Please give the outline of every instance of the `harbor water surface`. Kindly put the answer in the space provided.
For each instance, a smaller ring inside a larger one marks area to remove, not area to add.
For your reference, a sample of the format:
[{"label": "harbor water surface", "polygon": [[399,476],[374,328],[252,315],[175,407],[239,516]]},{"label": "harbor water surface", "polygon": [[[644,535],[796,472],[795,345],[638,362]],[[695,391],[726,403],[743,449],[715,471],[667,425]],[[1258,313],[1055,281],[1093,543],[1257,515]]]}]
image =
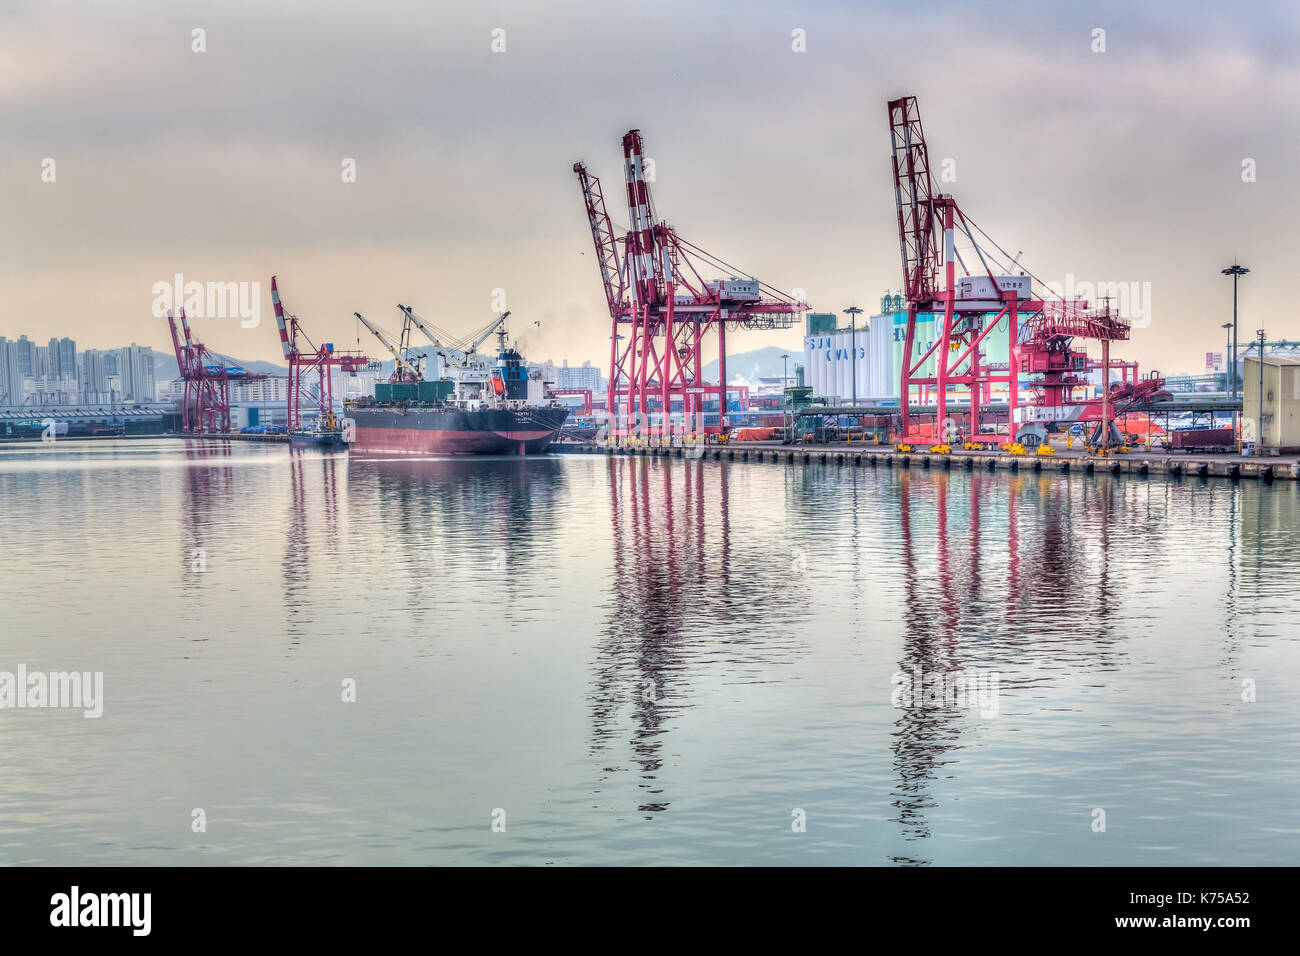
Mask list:
[{"label": "harbor water surface", "polygon": [[[930,471],[591,456],[379,462],[265,444],[153,440],[35,444],[0,447],[0,671],[103,671],[103,716],[91,720],[75,709],[0,709],[0,864],[1294,864],[1300,856],[1300,596],[1295,588],[1300,507],[1296,484]],[[979,703],[904,697],[909,678],[960,675],[997,694]]]}]

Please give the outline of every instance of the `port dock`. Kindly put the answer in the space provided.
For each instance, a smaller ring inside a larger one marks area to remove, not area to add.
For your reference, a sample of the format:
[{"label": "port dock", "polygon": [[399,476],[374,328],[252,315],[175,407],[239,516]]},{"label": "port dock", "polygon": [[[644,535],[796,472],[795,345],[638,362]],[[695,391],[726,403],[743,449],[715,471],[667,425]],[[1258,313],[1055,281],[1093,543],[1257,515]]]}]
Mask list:
[{"label": "port dock", "polygon": [[1082,450],[1054,450],[1052,455],[1025,454],[1015,455],[1001,451],[959,450],[943,453],[922,449],[903,452],[889,446],[861,445],[788,445],[777,443],[716,444],[697,446],[622,445],[618,446],[558,441],[550,447],[555,453],[690,459],[733,462],[814,464],[841,467],[855,467],[946,470],[1029,472],[1047,475],[1098,474],[1139,477],[1198,478],[1220,477],[1235,480],[1300,480],[1300,456],[1253,457],[1225,454],[1178,454],[1138,451],[1107,456],[1091,455]]}]

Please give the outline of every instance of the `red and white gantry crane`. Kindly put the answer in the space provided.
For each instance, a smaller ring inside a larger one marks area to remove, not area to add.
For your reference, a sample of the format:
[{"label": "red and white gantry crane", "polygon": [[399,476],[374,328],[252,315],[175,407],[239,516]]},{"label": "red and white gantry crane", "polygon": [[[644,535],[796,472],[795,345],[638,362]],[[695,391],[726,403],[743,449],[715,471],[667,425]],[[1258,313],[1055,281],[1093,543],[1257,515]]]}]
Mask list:
[{"label": "red and white gantry crane", "polygon": [[[1150,398],[1160,393],[1159,375],[1138,382],[1136,364],[1110,361],[1109,343],[1129,338],[1129,321],[1110,310],[1108,303],[1098,310],[1084,300],[1055,296],[1025,270],[966,215],[952,196],[937,192],[915,96],[888,102],[893,174],[907,316],[900,384],[901,440],[912,440],[911,406],[918,388],[934,389],[938,424],[956,420],[949,415],[949,400],[966,398],[968,441],[1010,441],[1021,433],[1035,441],[1045,435],[1045,425],[1061,422],[1102,421],[1098,441],[1103,449],[1112,444],[1112,400]],[[1010,423],[1007,434],[983,431],[983,414],[995,383],[1006,387]],[[983,346],[989,334],[1006,319],[1008,348],[1005,361],[990,361]],[[1073,391],[1087,384],[1076,373],[1101,369],[1102,395],[1093,399],[1076,398]],[[934,315],[935,341],[922,353],[916,339],[918,315]],[[1102,343],[1102,359],[1097,363],[1072,345],[1077,338]],[[1021,375],[1039,375],[1032,398],[1022,406],[1019,385]],[[970,243],[978,260],[968,268],[957,248],[958,233]],[[1114,367],[1124,369],[1125,381],[1112,392],[1108,374]],[[931,358],[933,371],[922,371]]]},{"label": "red and white gantry crane", "polygon": [[188,434],[228,434],[231,430],[229,386],[231,382],[245,382],[267,379],[267,374],[247,372],[228,358],[212,351],[192,335],[185,311],[181,308],[179,316],[184,338],[183,345],[172,310],[166,312],[178,366],[178,375],[182,382],[181,413],[181,432]]},{"label": "red and white gantry crane", "polygon": [[[581,161],[572,166],[582,190],[611,321],[610,370],[607,400],[610,434],[616,437],[640,426],[646,435],[668,434],[674,400],[680,403],[684,424],[694,422],[693,432],[718,433],[726,429],[726,334],[729,329],[778,329],[791,327],[808,306],[805,302],[771,287],[725,263],[679,236],[671,227],[657,219],[646,176],[643,143],[639,129],[623,136],[624,166],[630,227],[620,237],[611,221],[599,181]],[[703,380],[702,348],[709,336],[715,336],[720,371],[717,384]],[[703,427],[703,402],[708,395],[716,395],[719,409],[718,425]],[[725,274],[727,278],[703,279],[699,268]],[[657,422],[650,415],[656,406],[660,413]]]},{"label": "red and white gantry crane", "polygon": [[[325,343],[317,348],[303,332],[298,317],[284,310],[280,296],[276,276],[271,277],[272,301],[283,354],[289,365],[288,398],[287,408],[289,428],[302,428],[301,411],[303,400],[316,405],[320,421],[332,420],[333,402],[331,370],[335,368],[350,374],[365,368],[370,359],[356,351],[336,351],[332,343]],[[313,375],[315,379],[314,395],[310,384]]]}]

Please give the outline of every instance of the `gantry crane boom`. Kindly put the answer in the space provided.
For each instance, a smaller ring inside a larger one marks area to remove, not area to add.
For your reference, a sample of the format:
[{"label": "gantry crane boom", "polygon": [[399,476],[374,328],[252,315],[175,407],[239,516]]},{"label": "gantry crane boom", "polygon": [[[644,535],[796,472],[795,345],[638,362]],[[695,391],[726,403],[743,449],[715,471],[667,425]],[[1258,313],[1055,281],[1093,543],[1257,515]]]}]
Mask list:
[{"label": "gantry crane boom", "polygon": [[182,346],[180,342],[175,318],[172,310],[167,310],[167,317],[178,365],[179,376],[183,379],[189,375],[191,367],[190,352],[189,346]]},{"label": "gantry crane boom", "polygon": [[619,258],[618,244],[608,212],[599,179],[589,173],[585,164],[581,162],[575,162],[572,169],[578,177],[583,194],[599,268],[611,318],[616,318],[629,310],[625,297],[627,283],[624,268],[625,260]]}]

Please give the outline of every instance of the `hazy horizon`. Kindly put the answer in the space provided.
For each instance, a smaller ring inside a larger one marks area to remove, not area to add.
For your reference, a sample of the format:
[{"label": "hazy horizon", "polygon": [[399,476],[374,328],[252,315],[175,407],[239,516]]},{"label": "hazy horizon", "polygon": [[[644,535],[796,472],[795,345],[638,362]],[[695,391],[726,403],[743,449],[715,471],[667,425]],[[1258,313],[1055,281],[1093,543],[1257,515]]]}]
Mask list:
[{"label": "hazy horizon", "polygon": [[[72,336],[81,348],[118,347],[132,341],[170,352],[166,323],[151,314],[156,282],[260,282],[260,327],[244,329],[237,319],[196,319],[196,333],[214,349],[247,360],[280,358],[268,290],[272,273],[314,340],[356,347],[355,310],[391,327],[402,301],[442,327],[466,333],[490,319],[501,289],[528,358],[608,366],[608,320],[572,162],[581,159],[602,179],[615,223],[623,222],[620,134],[638,126],[656,163],[655,206],[683,236],[781,290],[803,289],[815,311],[878,310],[880,295],[901,285],[884,102],[917,94],[934,163],[953,159],[956,180],[942,185],[985,230],[1043,280],[1134,284],[1149,291],[1150,323],[1116,352],[1147,370],[1197,371],[1226,340],[1220,325],[1231,318],[1231,283],[1218,272],[1236,258],[1253,270],[1241,283],[1241,337],[1300,338],[1295,320],[1266,310],[1285,280],[1283,236],[1297,204],[1288,180],[1300,138],[1297,9],[1277,3],[1230,13],[1213,4],[1059,6],[1001,4],[997,17],[953,3],[919,4],[906,13],[854,4],[715,6],[669,2],[652,9],[499,3],[447,10],[416,4],[166,4],[143,1],[87,10],[60,3],[11,3],[3,13],[0,106],[10,145],[0,157],[6,213],[0,335]],[[801,348],[800,330],[729,335],[729,349]],[[342,181],[344,160],[356,160],[356,182]],[[194,29],[204,29],[205,52],[192,52]],[[645,69],[628,68],[634,49],[644,50]],[[493,52],[494,30],[504,30],[505,52]],[[1094,52],[1096,28],[1105,30],[1105,52]],[[55,181],[43,181],[46,159],[55,160]],[[363,329],[360,347],[383,358]]]}]

